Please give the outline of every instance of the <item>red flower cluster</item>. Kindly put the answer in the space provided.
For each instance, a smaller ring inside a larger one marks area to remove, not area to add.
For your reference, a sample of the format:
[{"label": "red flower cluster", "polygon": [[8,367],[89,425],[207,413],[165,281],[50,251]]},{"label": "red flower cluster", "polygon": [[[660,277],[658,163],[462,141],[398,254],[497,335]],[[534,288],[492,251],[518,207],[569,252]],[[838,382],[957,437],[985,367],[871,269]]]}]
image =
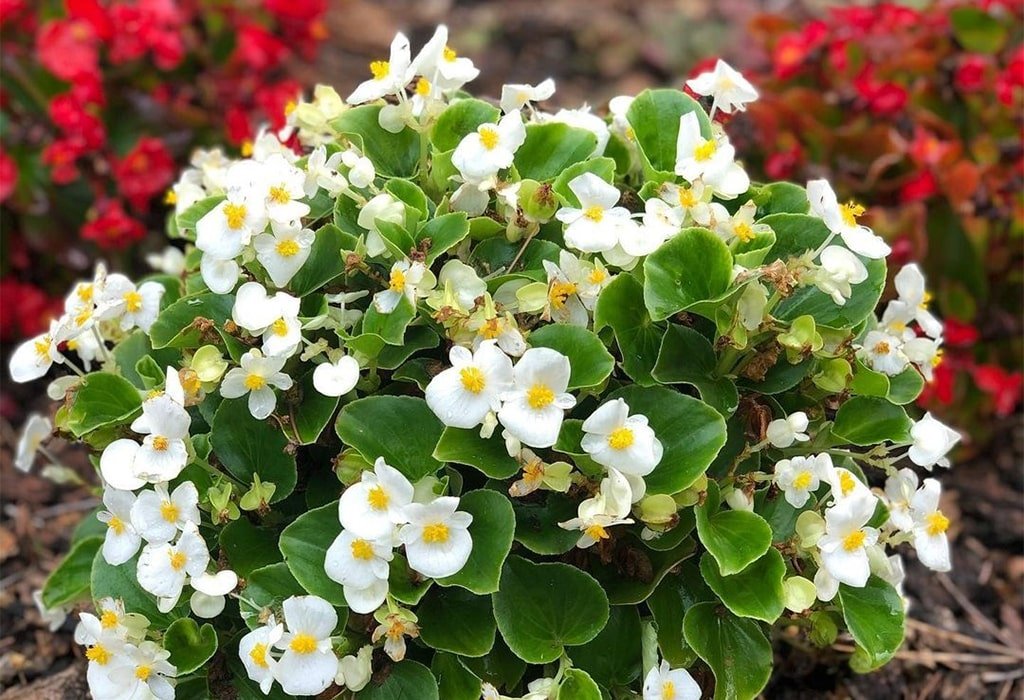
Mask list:
[{"label": "red flower cluster", "polygon": [[0,341],[8,342],[35,335],[44,332],[52,318],[57,318],[63,311],[61,300],[52,298],[37,286],[19,281],[13,277],[7,276],[0,279],[0,298],[3,302],[0,318]]}]

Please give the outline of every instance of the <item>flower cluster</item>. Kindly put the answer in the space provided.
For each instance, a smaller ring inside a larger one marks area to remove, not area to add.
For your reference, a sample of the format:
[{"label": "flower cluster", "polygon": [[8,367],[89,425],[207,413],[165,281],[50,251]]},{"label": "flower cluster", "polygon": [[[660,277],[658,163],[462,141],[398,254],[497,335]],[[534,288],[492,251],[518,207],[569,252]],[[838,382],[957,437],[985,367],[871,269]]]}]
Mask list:
[{"label": "flower cluster", "polygon": [[[815,644],[830,645],[842,626],[856,642],[855,669],[875,669],[895,654],[903,635],[902,546],[937,571],[951,566],[937,480],[918,481],[911,467],[945,466],[959,436],[929,415],[914,421],[907,409],[928,382],[944,327],[926,309],[923,276],[910,264],[896,276],[900,295],[877,317],[891,248],[825,183],[753,183],[723,127],[681,90],[650,90],[612,100],[605,115],[589,108],[548,113],[535,103],[552,97],[554,83],[506,86],[496,104],[465,95],[476,68],[448,46],[443,26],[416,54],[402,34],[347,100],[323,85],[294,107],[282,129],[262,132],[245,157],[200,151],[178,180],[167,231],[183,246],[153,261],[166,271],[135,283],[103,269],[73,288],[60,318],[13,353],[13,378],[32,381],[60,364],[74,374],[54,379],[48,395],[64,401],[52,420],[33,419],[19,448],[18,465],[28,469],[52,430],[93,447],[105,506],[47,584],[38,603],[55,617],[87,590],[101,610],[113,593],[150,624],[92,652],[91,689],[98,698],[126,692],[120,682],[147,682],[157,697],[206,692],[215,655],[240,694],[306,696],[342,690],[357,697],[581,698],[640,693],[645,700],[698,697],[714,683],[746,699],[760,694],[771,672],[770,626],[799,627]],[[688,86],[718,113],[742,112],[759,94],[723,62]],[[608,647],[620,650],[614,669],[602,661]]]}]

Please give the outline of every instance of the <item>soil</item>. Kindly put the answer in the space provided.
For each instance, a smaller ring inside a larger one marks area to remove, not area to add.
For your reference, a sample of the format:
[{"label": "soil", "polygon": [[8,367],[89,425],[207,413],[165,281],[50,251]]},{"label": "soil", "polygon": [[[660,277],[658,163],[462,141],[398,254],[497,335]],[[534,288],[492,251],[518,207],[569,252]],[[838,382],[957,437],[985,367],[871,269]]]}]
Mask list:
[{"label": "soil", "polygon": [[[298,77],[310,85],[319,81],[336,85],[342,94],[368,76],[367,62],[384,55],[395,30],[407,30],[415,46],[424,42],[439,21],[452,27],[452,43],[475,60],[483,73],[472,87],[483,94],[497,95],[505,81],[534,82],[554,75],[559,88],[554,105],[575,106],[587,99],[600,106],[610,97],[654,85],[679,85],[692,63],[722,47],[741,64],[756,59],[744,38],[745,23],[762,5],[757,2],[694,0],[550,0],[488,0],[477,2],[442,0],[342,0],[327,21],[330,37],[315,68],[302,70]],[[776,644],[776,672],[764,695],[773,698],[1016,698],[1024,696],[1024,527],[1024,428],[1019,413],[1003,421],[992,442],[969,461],[939,475],[944,484],[943,511],[952,516],[953,571],[944,575],[928,571],[908,555],[905,591],[910,603],[907,643],[889,666],[862,677],[849,670],[850,640],[842,638],[829,650],[810,649],[795,630],[778,630]],[[72,640],[74,614],[54,633],[41,623],[31,598],[66,550],[73,525],[97,502],[87,488],[58,486],[35,475],[15,471],[10,460],[16,434],[10,424],[20,425],[26,405],[48,410],[48,403],[32,399],[41,385],[4,387],[0,403],[5,419],[0,421],[0,700],[84,698],[84,657]],[[64,463],[88,468],[79,447],[52,445]]]}]

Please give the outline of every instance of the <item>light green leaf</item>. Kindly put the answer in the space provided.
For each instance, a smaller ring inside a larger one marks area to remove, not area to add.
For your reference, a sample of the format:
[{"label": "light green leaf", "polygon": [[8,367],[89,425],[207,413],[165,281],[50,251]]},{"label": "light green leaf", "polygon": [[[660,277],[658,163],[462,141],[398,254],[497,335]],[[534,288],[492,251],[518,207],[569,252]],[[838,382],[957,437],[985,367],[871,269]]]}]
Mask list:
[{"label": "light green leaf", "polygon": [[757,218],[765,217],[772,214],[785,213],[806,214],[809,209],[809,201],[805,189],[798,185],[787,182],[778,182],[765,185],[756,189],[752,198],[758,207]]},{"label": "light green leaf", "polygon": [[443,465],[432,456],[444,428],[423,399],[412,397],[382,396],[361,398],[344,406],[338,416],[335,427],[338,435],[344,443],[356,449],[370,463],[382,456],[388,464],[397,469],[413,482],[436,471]]},{"label": "light green leaf", "polygon": [[567,168],[588,158],[594,152],[597,142],[596,136],[592,132],[562,123],[552,122],[545,124],[531,124],[526,127],[526,140],[515,153],[514,165],[522,178],[535,180],[543,182],[554,179]]},{"label": "light green leaf", "polygon": [[694,308],[699,304],[713,300],[725,294],[731,285],[733,260],[731,251],[719,237],[707,229],[695,227],[685,229],[665,243],[644,260],[644,301],[652,319],[656,321],[662,320],[680,311]]},{"label": "light green leaf", "polygon": [[178,234],[182,237],[191,240],[195,240],[195,231],[197,222],[225,199],[224,195],[219,195],[204,198],[193,204],[180,214],[174,217]]},{"label": "light green leaf", "polygon": [[740,510],[729,510],[715,511],[718,507],[718,489],[712,483],[704,504],[695,506],[697,531],[701,542],[718,563],[720,574],[727,576],[738,573],[765,554],[772,542],[772,531],[767,522],[760,516],[752,512]]},{"label": "light green leaf", "polygon": [[[294,578],[285,563],[280,562],[255,569],[247,578],[243,595],[239,602],[239,607],[243,620],[250,629],[254,629],[265,623],[265,611],[281,613],[281,602],[294,595],[306,595],[306,591]],[[339,624],[345,625],[343,615]]]},{"label": "light green leaf", "polygon": [[842,441],[860,446],[874,445],[882,442],[905,443],[910,442],[909,431],[913,425],[904,408],[893,404],[884,398],[860,396],[850,399],[838,409],[831,433]]},{"label": "light green leaf", "polygon": [[321,597],[337,607],[347,605],[341,585],[328,577],[324,568],[326,551],[341,532],[338,514],[338,500],[321,507],[311,510],[301,515],[281,532],[279,546],[288,567],[294,577],[308,592]]},{"label": "light green leaf", "polygon": [[420,154],[420,135],[408,127],[396,134],[386,131],[380,126],[378,118],[382,106],[376,105],[365,105],[348,109],[329,123],[340,134],[354,137],[361,151],[372,160],[379,174],[397,177],[408,177],[416,173]]},{"label": "light green leaf", "polygon": [[710,122],[698,103],[680,91],[668,89],[644,90],[632,102],[627,112],[627,119],[632,128],[638,144],[646,159],[655,170],[670,173],[674,171],[676,161],[679,126],[681,116],[690,112],[696,113],[702,134],[706,139],[711,136]]},{"label": "light green leaf", "polygon": [[709,587],[718,595],[729,610],[739,617],[758,619],[771,624],[782,614],[784,606],[782,581],[787,570],[781,554],[775,548],[769,548],[764,555],[749,565],[741,572],[733,575],[723,576],[713,556],[706,554],[701,558],[700,570]]},{"label": "light green leaf", "polygon": [[579,207],[579,200],[568,187],[568,183],[583,173],[593,173],[608,183],[612,183],[615,175],[616,165],[613,159],[605,157],[598,157],[576,163],[563,170],[552,183],[552,189],[563,201],[567,206]]},{"label": "light green leaf", "polygon": [[230,318],[235,296],[209,293],[203,293],[198,295],[181,298],[160,312],[159,316],[150,329],[151,347],[158,349],[166,347],[193,348],[209,342],[215,342],[219,339],[215,334],[211,339],[210,334],[199,329],[207,322],[212,322],[215,329],[221,328],[226,320]]},{"label": "light green leaf", "polygon": [[76,437],[80,437],[100,427],[126,422],[141,409],[141,399],[139,391],[126,380],[114,374],[97,372],[86,375],[73,393],[66,407],[66,417],[61,427],[68,430]]},{"label": "light green leaf", "polygon": [[261,481],[274,483],[276,487],[272,501],[277,502],[288,496],[294,488],[297,480],[297,469],[294,455],[286,451],[288,441],[277,425],[269,420],[260,421],[252,417],[245,399],[223,400],[214,416],[210,440],[213,450],[221,464],[234,476],[246,484],[252,483],[254,474],[258,474]]},{"label": "light green leaf", "polygon": [[509,499],[499,492],[481,489],[464,494],[460,501],[459,510],[470,513],[474,518],[469,530],[474,545],[466,565],[457,574],[437,580],[439,586],[458,586],[478,594],[492,593],[497,590],[504,562],[510,551],[515,527],[515,516]]},{"label": "light green leaf", "polygon": [[420,227],[416,235],[416,242],[419,244],[429,239],[430,245],[427,251],[426,262],[428,266],[444,253],[457,245],[469,234],[470,226],[465,212],[455,212],[432,218]]},{"label": "light green leaf", "polygon": [[356,694],[357,700],[439,700],[438,686],[435,678],[428,668],[417,662],[406,659],[394,665],[380,682],[373,678],[370,684]]},{"label": "light green leaf", "polygon": [[889,378],[890,389],[887,396],[890,402],[900,405],[906,405],[911,403],[919,397],[924,387],[924,378],[917,369],[911,366],[896,376]]},{"label": "light green leaf", "polygon": [[1009,31],[1007,22],[1003,21],[982,7],[973,7],[968,5],[953,8],[948,12],[954,35],[966,51],[990,54],[996,53],[1005,45]]},{"label": "light green leaf", "polygon": [[532,347],[546,347],[557,351],[569,358],[571,367],[571,373],[568,386],[569,390],[593,387],[599,385],[609,377],[614,367],[614,359],[597,336],[593,332],[581,327],[563,324],[549,324],[539,328],[530,335],[529,342]]},{"label": "light green leaf", "polygon": [[490,478],[505,479],[519,472],[519,463],[509,455],[503,438],[497,430],[489,439],[480,438],[479,429],[465,429],[445,427],[433,454],[434,458],[442,462],[449,462],[474,467]]},{"label": "light green leaf", "polygon": [[434,650],[449,652],[468,657],[478,657],[486,655],[494,645],[496,626],[489,596],[479,596],[457,588],[444,589],[435,587],[416,608],[421,640]]},{"label": "light green leaf", "polygon": [[482,123],[496,123],[500,114],[498,109],[489,103],[473,98],[454,100],[438,117],[431,134],[431,138],[434,148],[441,152],[451,151],[456,148],[463,138],[468,134],[475,131]]},{"label": "light green leaf", "polygon": [[714,596],[704,581],[695,563],[686,562],[675,572],[664,578],[646,602],[651,612],[657,627],[658,644],[663,658],[675,667],[688,667],[694,662],[696,655],[683,636],[683,622],[685,614],[690,608],[699,603],[714,600]]},{"label": "light green leaf", "polygon": [[903,642],[905,623],[905,612],[902,599],[893,586],[873,575],[863,588],[854,588],[841,583],[839,590],[839,597],[846,625],[858,646],[858,652],[850,662],[857,672],[866,672],[879,667],[891,659]]},{"label": "light green leaf", "polygon": [[603,696],[600,688],[590,675],[583,670],[576,668],[570,668],[565,672],[555,700],[601,700]]},{"label": "light green leaf", "polygon": [[652,322],[644,303],[642,284],[630,274],[620,273],[600,294],[594,312],[595,332],[607,326],[612,328],[620,353],[623,371],[640,386],[649,386],[654,384],[651,374],[656,362],[664,330]]},{"label": "light green leaf", "polygon": [[185,617],[175,620],[166,630],[163,640],[163,646],[170,654],[168,661],[176,667],[179,676],[185,676],[196,671],[212,658],[216,652],[218,644],[218,635],[211,624],[205,623],[200,627],[193,619]]},{"label": "light green leaf", "polygon": [[684,633],[686,641],[711,668],[716,680],[714,700],[751,700],[759,694],[767,683],[771,674],[773,657],[771,645],[756,621],[738,618],[711,602],[697,603],[687,611],[684,620]]},{"label": "light green leaf", "polygon": [[662,383],[684,383],[692,385],[700,392],[701,398],[727,418],[735,411],[738,405],[738,394],[734,383],[729,378],[716,376],[716,356],[710,341],[697,331],[685,326],[670,324],[664,336],[653,373],[653,378]]},{"label": "light green leaf", "polygon": [[65,605],[89,596],[90,582],[93,562],[103,543],[104,537],[93,536],[81,540],[76,543],[57,567],[47,577],[42,590],[42,601],[45,607],[52,608]]}]

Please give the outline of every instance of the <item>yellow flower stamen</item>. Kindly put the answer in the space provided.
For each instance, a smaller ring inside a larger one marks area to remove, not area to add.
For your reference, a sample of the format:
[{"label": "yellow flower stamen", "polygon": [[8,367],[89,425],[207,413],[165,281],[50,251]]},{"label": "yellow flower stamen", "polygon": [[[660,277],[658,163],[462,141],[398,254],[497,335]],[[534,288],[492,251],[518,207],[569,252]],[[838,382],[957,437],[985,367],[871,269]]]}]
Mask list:
[{"label": "yellow flower stamen", "polygon": [[262,668],[267,668],[268,666],[266,658],[267,652],[267,645],[264,643],[256,643],[249,654],[252,661],[258,666]]},{"label": "yellow flower stamen", "polygon": [[113,514],[107,524],[108,528],[114,531],[115,535],[121,536],[125,532],[126,526],[123,520]]},{"label": "yellow flower stamen", "polygon": [[857,530],[845,536],[842,541],[843,548],[848,552],[853,552],[863,547],[866,537],[866,533],[862,530]]},{"label": "yellow flower stamen", "polygon": [[853,226],[857,225],[857,218],[862,215],[866,211],[864,206],[858,204],[853,201],[849,201],[849,202],[840,206],[840,212],[843,222],[848,226]]},{"label": "yellow flower stamen", "polygon": [[926,528],[926,532],[931,536],[937,536],[945,533],[948,529],[951,521],[940,511],[936,511],[925,517],[927,523]]},{"label": "yellow flower stamen", "polygon": [[444,60],[448,62],[452,62],[456,60],[458,56],[457,52],[449,46],[446,46],[443,53]]},{"label": "yellow flower stamen", "polygon": [[847,495],[856,487],[857,483],[854,477],[848,471],[841,471],[839,477],[840,489],[843,495]]},{"label": "yellow flower stamen", "polygon": [[360,560],[369,560],[373,558],[374,552],[371,543],[364,539],[355,539],[351,544],[351,550],[354,558]]},{"label": "yellow flower stamen", "polygon": [[146,665],[141,665],[136,667],[135,674],[136,678],[143,681],[147,680],[151,674],[152,670],[150,666]]},{"label": "yellow flower stamen", "polygon": [[101,627],[104,629],[111,629],[117,626],[119,619],[117,613],[111,610],[106,610],[101,613],[100,619]]},{"label": "yellow flower stamen", "polygon": [[584,533],[594,540],[597,541],[610,538],[606,529],[602,525],[594,524],[585,528]]},{"label": "yellow flower stamen", "polygon": [[317,650],[317,641],[313,636],[306,633],[299,633],[293,637],[289,645],[291,650],[299,654],[308,654]]},{"label": "yellow flower stamen", "polygon": [[152,446],[154,450],[162,452],[167,450],[169,446],[169,440],[166,436],[157,436],[153,437]]},{"label": "yellow flower stamen", "polygon": [[273,334],[279,337],[283,337],[287,335],[289,330],[288,325],[282,317],[273,322],[271,327]]},{"label": "yellow flower stamen", "polygon": [[105,665],[110,661],[111,655],[109,651],[105,647],[100,644],[96,644],[86,649],[86,655],[87,659],[100,665]]},{"label": "yellow flower stamen", "polygon": [[585,208],[583,215],[584,217],[596,223],[602,222],[605,212],[603,207],[596,205]]},{"label": "yellow flower stamen", "polygon": [[734,226],[735,233],[738,239],[744,243],[752,241],[757,236],[750,225],[744,222],[742,222]]},{"label": "yellow flower stamen", "polygon": [[291,201],[291,196],[288,191],[284,186],[274,186],[269,189],[269,198],[274,202],[280,204],[285,204]]},{"label": "yellow flower stamen", "polygon": [[175,205],[178,198],[176,192],[172,189],[168,189],[166,192],[163,200],[166,205]]},{"label": "yellow flower stamen", "polygon": [[299,252],[300,248],[299,244],[293,239],[285,239],[278,242],[275,247],[276,252],[283,257],[291,257],[295,255]]},{"label": "yellow flower stamen", "polygon": [[662,685],[661,694],[662,700],[674,700],[676,697],[676,688],[674,682],[670,681],[665,681]]},{"label": "yellow flower stamen", "polygon": [[492,150],[496,148],[500,141],[500,136],[496,128],[492,125],[483,125],[478,131],[481,143],[486,150]]},{"label": "yellow flower stamen", "polygon": [[34,347],[35,353],[41,358],[48,358],[52,342],[51,336],[47,335],[41,339],[34,341]]},{"label": "yellow flower stamen", "polygon": [[176,522],[180,515],[180,510],[172,501],[163,501],[160,508],[161,517],[166,521],[172,523]]},{"label": "yellow flower stamen", "polygon": [[479,335],[486,339],[496,339],[501,335],[502,331],[501,325],[498,318],[493,318],[485,321],[484,325],[479,329]]},{"label": "yellow flower stamen", "polygon": [[250,391],[256,391],[262,389],[266,386],[266,381],[264,377],[255,373],[250,373],[245,377],[244,386]]},{"label": "yellow flower stamen", "polygon": [[374,487],[368,492],[367,499],[370,506],[377,510],[384,510],[388,505],[389,501],[389,497],[387,493],[380,485]]},{"label": "yellow flower stamen", "polygon": [[236,230],[243,226],[247,211],[245,205],[231,203],[227,203],[224,207],[224,213],[229,229]]},{"label": "yellow flower stamen", "polygon": [[286,104],[284,108],[284,116],[290,116],[294,111],[297,107],[297,104],[295,100],[289,100]]},{"label": "yellow flower stamen", "polygon": [[888,342],[884,341],[879,341],[872,350],[874,354],[882,355],[890,353],[891,348]]},{"label": "yellow flower stamen", "polygon": [[606,269],[595,267],[589,274],[587,278],[588,282],[593,285],[598,285],[602,283],[607,279],[608,275]]},{"label": "yellow flower stamen", "polygon": [[142,303],[143,299],[140,293],[136,291],[131,291],[124,294],[123,297],[125,304],[126,311],[130,313],[138,312],[142,307]]},{"label": "yellow flower stamen", "polygon": [[679,187],[677,197],[680,205],[685,208],[691,208],[697,204],[697,199],[693,192],[692,188],[685,188]]},{"label": "yellow flower stamen", "polygon": [[717,145],[713,139],[709,140],[706,140],[694,149],[694,158],[698,161],[705,161],[710,159],[715,153],[717,149]]},{"label": "yellow flower stamen", "polygon": [[628,448],[634,443],[635,439],[634,433],[632,429],[625,427],[619,427],[612,431],[607,438],[608,445],[613,449],[618,450],[623,450]]},{"label": "yellow flower stamen", "polygon": [[547,386],[539,383],[531,386],[527,392],[527,401],[531,408],[538,410],[545,408],[554,402],[554,392]]},{"label": "yellow flower stamen", "polygon": [[810,472],[805,471],[800,473],[793,481],[793,487],[798,490],[806,490],[812,482],[812,476]]},{"label": "yellow flower stamen", "polygon": [[919,309],[925,310],[929,307],[930,303],[933,299],[933,294],[930,292],[925,292],[922,299],[921,303],[919,305]]},{"label": "yellow flower stamen", "polygon": [[550,305],[554,308],[559,309],[564,306],[569,296],[577,293],[577,285],[573,283],[569,282],[556,281],[551,284],[548,295]]},{"label": "yellow flower stamen", "polygon": [[435,523],[424,526],[422,540],[427,543],[444,543],[448,541],[449,537],[449,529],[444,523]]},{"label": "yellow flower stamen", "polygon": [[187,562],[187,558],[184,552],[176,551],[172,551],[170,554],[170,562],[171,566],[175,571],[179,571],[184,568],[184,567]]},{"label": "yellow flower stamen", "polygon": [[535,459],[523,466],[523,477],[525,481],[532,484],[541,480],[545,474],[543,461],[539,459]]},{"label": "yellow flower stamen", "polygon": [[389,61],[377,60],[371,62],[369,66],[371,72],[375,80],[382,80],[388,76],[390,71]]},{"label": "yellow flower stamen", "polygon": [[474,394],[479,394],[486,387],[486,380],[481,370],[476,367],[466,367],[460,370],[460,377],[462,385],[466,390]]},{"label": "yellow flower stamen", "polygon": [[390,274],[389,281],[389,290],[395,292],[403,292],[406,284],[406,274],[401,270],[397,269],[393,269]]},{"label": "yellow flower stamen", "polygon": [[240,152],[241,156],[247,158],[252,156],[254,152],[254,145],[252,141],[247,139],[242,142],[240,148]]},{"label": "yellow flower stamen", "polygon": [[415,88],[416,94],[422,97],[429,97],[432,87],[430,81],[423,77],[420,77],[417,82]]}]

